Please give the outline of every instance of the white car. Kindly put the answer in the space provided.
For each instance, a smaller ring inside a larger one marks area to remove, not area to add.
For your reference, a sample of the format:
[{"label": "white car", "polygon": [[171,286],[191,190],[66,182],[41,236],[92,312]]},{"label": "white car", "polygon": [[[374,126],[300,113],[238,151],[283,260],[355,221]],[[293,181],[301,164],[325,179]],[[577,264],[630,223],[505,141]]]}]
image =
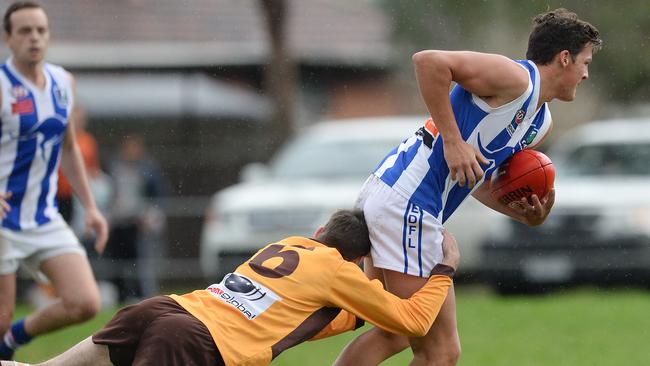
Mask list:
[{"label": "white car", "polygon": [[[242,175],[243,181],[216,193],[207,209],[201,243],[201,265],[205,276],[220,276],[232,270],[262,246],[285,237],[294,235],[309,236],[337,209],[351,208],[364,181],[387,153],[422,126],[426,118],[421,117],[389,117],[341,120],[321,122],[309,127],[284,146],[268,166],[257,164],[245,168]],[[460,271],[471,271],[478,266],[478,248],[487,230],[500,230],[490,222],[496,214],[471,198],[466,207],[461,208],[449,222],[448,229],[454,233],[461,247],[463,258]]]},{"label": "white car", "polygon": [[601,121],[583,125],[563,135],[548,152],[557,170],[555,205],[545,223],[537,228],[529,228],[511,220],[501,219],[509,222],[509,228],[487,242],[482,249],[482,261],[490,264],[488,279],[500,293],[511,293],[541,291],[561,285],[578,283],[605,284],[650,284],[650,119]]}]

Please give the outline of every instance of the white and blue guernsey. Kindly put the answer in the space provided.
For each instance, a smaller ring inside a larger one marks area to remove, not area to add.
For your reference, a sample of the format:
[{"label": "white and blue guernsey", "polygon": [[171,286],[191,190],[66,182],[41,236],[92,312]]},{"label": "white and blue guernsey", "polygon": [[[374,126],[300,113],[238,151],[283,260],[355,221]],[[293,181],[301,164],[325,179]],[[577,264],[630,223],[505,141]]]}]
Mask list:
[{"label": "white and blue guernsey", "polygon": [[43,70],[46,81],[45,87],[41,89],[22,76],[14,67],[11,58],[0,68],[0,82],[2,97],[0,117],[0,192],[11,192],[12,196],[7,200],[12,209],[1,223],[1,227],[15,231],[35,228],[60,218],[55,197],[57,189],[58,169],[62,146],[72,102],[73,95],[70,75],[61,67],[45,63]]},{"label": "white and blue guernsey", "polygon": [[[490,165],[483,167],[485,175],[476,185],[474,189],[491,176],[495,169],[505,160],[516,152],[539,142],[549,130],[552,122],[550,113],[546,102],[537,109],[540,90],[540,76],[536,65],[530,61],[517,61],[529,74],[530,80],[527,90],[518,98],[500,107],[493,108],[477,96],[456,85],[450,93],[452,108],[463,139],[478,149],[490,161]],[[429,120],[426,125],[388,154],[373,173],[407,199],[444,223],[472,191],[466,187],[459,186],[457,181],[452,181],[443,151],[443,143],[433,122]]]}]

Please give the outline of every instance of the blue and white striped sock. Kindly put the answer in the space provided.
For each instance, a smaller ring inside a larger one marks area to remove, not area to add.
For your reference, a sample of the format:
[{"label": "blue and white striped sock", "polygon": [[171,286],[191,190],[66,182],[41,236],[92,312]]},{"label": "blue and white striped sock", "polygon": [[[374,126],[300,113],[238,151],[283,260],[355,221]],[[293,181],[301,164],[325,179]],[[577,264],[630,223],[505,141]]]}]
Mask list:
[{"label": "blue and white striped sock", "polygon": [[10,359],[17,348],[30,342],[33,337],[29,336],[25,330],[24,325],[24,319],[20,319],[12,324],[11,328],[5,333],[0,344],[0,359]]}]

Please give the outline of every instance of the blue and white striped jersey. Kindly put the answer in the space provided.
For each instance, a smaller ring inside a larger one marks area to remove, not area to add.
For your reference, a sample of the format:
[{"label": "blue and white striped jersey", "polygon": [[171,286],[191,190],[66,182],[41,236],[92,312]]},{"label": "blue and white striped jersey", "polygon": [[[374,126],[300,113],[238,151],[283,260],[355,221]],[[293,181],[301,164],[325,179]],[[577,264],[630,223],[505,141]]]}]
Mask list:
[{"label": "blue and white striped jersey", "polygon": [[[537,110],[540,88],[539,71],[532,61],[516,61],[529,73],[530,81],[527,90],[516,99],[500,107],[492,108],[486,102],[457,85],[452,90],[450,95],[453,112],[464,140],[477,148],[490,162],[490,166],[483,166],[485,173],[483,179],[476,184],[475,189],[486,179],[490,179],[491,175],[500,164],[515,152],[538,143],[549,130],[552,122],[550,113],[546,102]],[[444,223],[472,191],[466,187],[462,187],[450,179],[450,171],[444,158],[443,143],[433,122],[429,120],[423,127],[387,155],[374,172],[381,180]]]},{"label": "blue and white striped jersey", "polygon": [[0,91],[2,95],[2,103],[0,110],[0,192],[11,192],[13,196],[8,200],[11,210],[1,224],[4,229],[19,230],[33,228],[60,218],[55,198],[58,177],[57,173],[64,136],[72,103],[71,77],[63,68],[46,63],[43,70],[46,80],[45,89],[40,89],[17,72],[10,58],[0,69]]}]

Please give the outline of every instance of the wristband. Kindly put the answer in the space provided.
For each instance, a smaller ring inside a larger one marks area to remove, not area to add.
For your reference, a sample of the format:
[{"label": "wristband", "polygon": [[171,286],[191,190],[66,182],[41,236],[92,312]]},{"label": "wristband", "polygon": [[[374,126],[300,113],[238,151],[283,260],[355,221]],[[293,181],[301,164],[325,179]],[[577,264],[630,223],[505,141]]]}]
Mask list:
[{"label": "wristband", "polygon": [[451,266],[440,263],[437,263],[433,268],[430,274],[431,275],[444,275],[453,278],[455,273],[455,269]]}]

